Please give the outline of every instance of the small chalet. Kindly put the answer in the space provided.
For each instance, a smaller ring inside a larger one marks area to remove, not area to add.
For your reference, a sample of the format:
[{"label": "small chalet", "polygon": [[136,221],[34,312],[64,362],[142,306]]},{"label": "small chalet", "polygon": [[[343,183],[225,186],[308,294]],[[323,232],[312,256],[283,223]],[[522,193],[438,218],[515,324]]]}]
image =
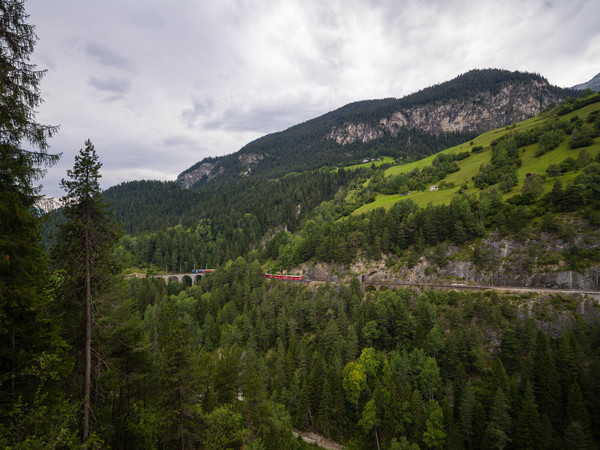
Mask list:
[{"label": "small chalet", "polygon": [[439,189],[437,185],[432,185],[431,187],[430,185],[429,191],[437,191]]}]

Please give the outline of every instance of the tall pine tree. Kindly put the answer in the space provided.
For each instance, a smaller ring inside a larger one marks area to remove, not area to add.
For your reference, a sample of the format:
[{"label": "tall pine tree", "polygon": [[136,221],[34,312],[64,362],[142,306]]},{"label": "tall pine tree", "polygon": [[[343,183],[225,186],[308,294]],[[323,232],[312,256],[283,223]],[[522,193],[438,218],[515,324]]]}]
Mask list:
[{"label": "tall pine tree", "polygon": [[85,442],[90,434],[91,389],[92,385],[92,348],[95,305],[111,287],[112,278],[118,269],[114,252],[116,241],[119,235],[118,228],[101,195],[99,184],[101,164],[91,141],[87,140],[84,147],[76,157],[73,169],[67,171],[68,180],[63,179],[60,186],[67,192],[63,199],[64,206],[63,213],[67,221],[61,225],[53,256],[62,268],[63,281],[62,290],[63,298],[67,305],[71,304],[75,314],[65,317],[74,321],[72,325],[83,324],[83,333],[79,330],[80,339],[71,343],[79,350],[83,350],[84,375],[83,384],[83,411],[82,438]]}]

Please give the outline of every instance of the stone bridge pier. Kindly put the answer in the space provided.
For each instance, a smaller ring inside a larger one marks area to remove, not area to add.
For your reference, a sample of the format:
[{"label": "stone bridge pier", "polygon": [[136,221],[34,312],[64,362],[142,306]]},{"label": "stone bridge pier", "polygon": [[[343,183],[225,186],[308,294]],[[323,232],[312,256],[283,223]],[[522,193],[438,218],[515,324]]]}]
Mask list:
[{"label": "stone bridge pier", "polygon": [[163,279],[167,284],[170,282],[175,281],[181,284],[182,283],[193,286],[201,280],[202,275],[198,274],[191,274],[186,273],[182,274],[177,274],[155,275],[151,275],[151,277]]}]

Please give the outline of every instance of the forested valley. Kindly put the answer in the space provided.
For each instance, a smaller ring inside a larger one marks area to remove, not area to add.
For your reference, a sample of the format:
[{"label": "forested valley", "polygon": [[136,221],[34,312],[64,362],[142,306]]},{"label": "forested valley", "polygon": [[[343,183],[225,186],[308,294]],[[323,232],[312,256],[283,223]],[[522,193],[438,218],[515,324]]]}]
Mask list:
[{"label": "forested valley", "polygon": [[[178,226],[127,234],[119,243],[118,249],[129,265],[144,270],[188,272],[196,268],[215,267],[250,252],[268,270],[297,270],[301,265],[317,261],[347,266],[361,259],[376,260],[385,259],[388,263],[412,266],[423,256],[433,254],[434,265],[443,266],[447,260],[447,246],[460,246],[494,233],[501,237],[515,237],[520,241],[545,234],[565,242],[560,258],[576,269],[599,262],[600,256],[595,245],[587,246],[573,237],[593,234],[600,222],[600,155],[598,141],[600,130],[600,96],[596,94],[558,107],[542,125],[516,132],[507,130],[487,146],[467,145],[468,151],[437,154],[430,165],[393,175],[389,163],[365,165],[353,168],[326,168],[267,180],[250,178],[241,183],[203,189],[198,195],[195,209],[190,208],[182,216]],[[138,227],[154,216],[148,212],[137,215],[133,213],[147,196],[134,189],[144,185],[138,182],[104,194],[113,203],[116,216],[129,227]],[[459,172],[459,165],[484,152],[491,154],[490,162],[482,164],[470,179],[464,179],[459,187],[445,181],[448,176]],[[425,191],[436,182],[442,190],[456,192],[445,204],[416,203],[408,193]],[[531,160],[525,170],[544,155],[550,155],[556,163],[544,165],[517,185],[518,173],[526,156]],[[379,198],[394,195],[399,199],[393,205],[358,212]],[[561,119],[567,110],[575,114],[585,107],[592,108],[588,115],[569,120]],[[494,264],[493,255],[472,254],[478,265]],[[178,202],[164,202],[166,218]],[[181,191],[191,197],[195,192]]]},{"label": "forested valley", "polygon": [[[484,146],[466,143],[468,151],[441,153],[422,166],[395,174],[387,152],[375,154],[377,161],[339,168],[339,161],[315,170],[300,166],[298,172],[252,177],[188,192],[169,182],[131,182],[101,193],[102,161],[93,143],[87,139],[61,183],[65,193],[59,214],[41,213],[39,179],[60,157],[49,152],[49,141],[59,129],[35,121],[35,110],[42,102],[38,85],[44,74],[28,61],[36,39],[21,0],[1,0],[0,135],[0,447],[8,449],[72,448],[159,449],[317,449],[298,435],[310,431],[326,439],[331,448],[366,449],[497,449],[598,448],[600,442],[600,315],[597,300],[585,293],[476,290],[415,287],[375,290],[348,269],[354,264],[381,261],[391,270],[410,269],[420,262],[433,276],[452,259],[484,270],[500,263],[483,239],[490,234],[516,240],[535,255],[533,236],[543,234],[560,245],[560,251],[514,270],[533,271],[544,265],[580,273],[599,264],[597,233],[600,220],[599,96],[589,93],[554,107],[541,125],[521,131],[508,128]],[[347,271],[335,279],[290,281],[265,278],[265,273],[298,272],[320,263]],[[433,183],[456,192],[447,203],[423,204],[405,195],[428,190]],[[519,181],[518,169],[546,155],[573,155]],[[459,187],[446,180],[484,153],[491,156]],[[156,274],[189,272],[199,268],[216,269],[181,283],[151,277]],[[442,84],[434,90],[443,97],[460,96],[452,85]],[[403,198],[386,207],[367,208],[393,195]],[[487,85],[496,83],[494,71],[483,72]],[[421,100],[433,91],[424,91],[405,101]],[[377,112],[392,101],[373,102]],[[135,200],[155,197],[151,204]]]}]

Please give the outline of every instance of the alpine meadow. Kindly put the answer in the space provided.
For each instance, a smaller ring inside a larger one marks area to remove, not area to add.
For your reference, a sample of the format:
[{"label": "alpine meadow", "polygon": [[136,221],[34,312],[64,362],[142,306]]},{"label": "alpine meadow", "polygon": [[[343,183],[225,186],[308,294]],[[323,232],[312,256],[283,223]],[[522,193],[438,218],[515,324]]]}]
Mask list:
[{"label": "alpine meadow", "polygon": [[[65,193],[55,210],[45,209],[40,181],[62,156],[49,147],[60,126],[40,124],[36,116],[43,102],[41,84],[47,73],[31,62],[38,38],[22,0],[0,0],[0,447],[7,449],[255,449],[594,449],[600,447],[600,97],[595,79],[571,89],[554,86],[540,74],[491,68],[469,70],[452,79],[399,98],[358,101],[247,143],[235,153],[198,158],[173,181],[129,180],[101,190],[104,139],[81,137],[81,148],[59,184]],[[124,73],[136,72],[111,53],[92,50]],[[52,91],[45,101],[60,101]]]}]

